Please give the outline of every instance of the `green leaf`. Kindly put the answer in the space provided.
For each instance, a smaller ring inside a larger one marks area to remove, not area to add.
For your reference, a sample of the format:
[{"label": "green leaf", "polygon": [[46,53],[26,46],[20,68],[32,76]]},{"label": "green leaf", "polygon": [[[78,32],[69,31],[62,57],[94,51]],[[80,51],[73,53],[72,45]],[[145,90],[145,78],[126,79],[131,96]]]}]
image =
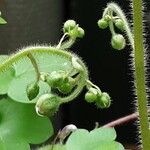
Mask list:
[{"label": "green leaf", "polygon": [[[67,71],[69,68],[69,70],[73,68],[72,67],[70,59],[66,57],[61,54],[55,53],[48,53],[50,54],[46,53],[47,54],[42,53],[44,54],[33,54],[34,58],[35,58],[38,65],[40,71],[43,72],[48,72],[50,73],[54,71],[58,71],[62,70]],[[22,59],[18,62],[15,64],[16,76],[18,76],[22,74],[26,74],[28,72],[33,73],[31,72],[35,72],[35,71],[29,59],[27,58],[23,58],[25,59]]]},{"label": "green leaf", "polygon": [[123,146],[121,144],[114,141],[116,137],[116,133],[114,129],[112,128],[97,128],[99,129],[95,129],[90,132],[86,130],[82,129],[79,129],[71,134],[66,143],[66,146],[67,150],[124,150]]},{"label": "green leaf", "polygon": [[[36,80],[36,76],[35,71],[29,59],[28,58],[24,58],[14,64],[14,66],[16,73],[16,78],[14,78],[10,85],[8,92],[9,97],[16,101],[26,103],[35,103],[38,97],[43,94],[47,92],[49,89],[50,88],[43,83],[40,85],[40,93],[33,101],[29,101],[29,100],[27,97],[26,89],[28,85],[35,81]],[[53,53],[47,54],[33,54],[34,58],[35,58],[39,68],[40,72],[45,72],[50,73],[54,71],[68,71],[72,69],[71,61],[68,57],[61,55],[56,54],[58,53]]]},{"label": "green leaf", "polygon": [[[53,150],[66,150],[65,145],[60,145],[58,144],[53,146]],[[40,150],[52,150],[52,145],[48,145],[46,146],[45,146],[41,148],[37,149]]]},{"label": "green leaf", "polygon": [[26,93],[27,86],[35,81],[35,75],[34,71],[33,73],[27,72],[29,73],[23,74],[13,79],[14,80],[10,83],[8,92],[8,96],[12,98],[13,100],[24,103],[35,103],[39,96],[40,97],[42,94],[50,92],[50,87],[48,86],[49,85],[41,81],[39,83],[40,90],[39,88],[39,93],[36,98],[31,101],[27,96],[27,91]]},{"label": "green leaf", "polygon": [[120,143],[113,141],[111,142],[106,143],[108,142],[102,142],[96,145],[98,146],[94,149],[91,150],[124,150],[124,148]]},{"label": "green leaf", "polygon": [[[10,84],[12,80],[15,76],[15,71],[13,67],[9,67],[11,68],[6,68],[8,69],[0,73],[0,92],[1,96],[2,94],[6,94],[8,90]],[[4,62],[8,57],[7,55],[0,55],[0,63]]]},{"label": "green leaf", "polygon": [[0,24],[6,24],[7,23],[1,16],[0,19]]},{"label": "green leaf", "polygon": [[83,129],[78,129],[78,130],[72,133],[68,139],[66,143],[66,146],[67,150],[86,150],[87,147],[87,150],[89,150],[88,146],[89,138],[89,132],[87,130]]},{"label": "green leaf", "polygon": [[1,150],[18,150],[16,149],[25,150],[30,150],[29,143],[34,144],[38,144],[43,142],[49,138],[53,133],[53,130],[52,125],[49,119],[45,117],[40,117],[35,113],[35,109],[33,104],[24,104],[13,101],[9,98],[4,99],[0,100],[0,146]]}]

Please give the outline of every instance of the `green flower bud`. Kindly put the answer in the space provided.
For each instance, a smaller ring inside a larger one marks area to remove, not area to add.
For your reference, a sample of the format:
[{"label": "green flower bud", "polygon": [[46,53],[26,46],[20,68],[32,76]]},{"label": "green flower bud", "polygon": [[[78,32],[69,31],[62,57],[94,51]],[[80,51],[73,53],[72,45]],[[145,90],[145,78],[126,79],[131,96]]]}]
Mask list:
[{"label": "green flower bud", "polygon": [[64,82],[66,83],[62,83],[58,88],[61,93],[66,94],[67,94],[71,92],[73,87],[72,84],[68,83],[70,82]]},{"label": "green flower bud", "polygon": [[45,77],[46,82],[50,85],[49,86],[56,88],[57,87],[63,83],[64,79],[64,72],[62,72],[64,71],[60,72],[55,71]]},{"label": "green flower bud", "polygon": [[29,99],[30,100],[34,99],[39,93],[39,85],[35,82],[30,84],[29,84],[26,89],[27,95],[27,96]]},{"label": "green flower bud", "polygon": [[78,38],[82,38],[85,34],[84,30],[80,27],[76,26],[75,28],[68,33],[70,37],[74,39]]},{"label": "green flower bud", "polygon": [[99,20],[98,23],[99,28],[104,29],[108,27],[108,21],[106,21],[106,20],[102,18],[102,19]]},{"label": "green flower bud", "polygon": [[75,79],[72,78],[72,77],[69,77],[65,78],[63,83],[58,87],[58,89],[61,93],[66,94],[70,93],[75,85],[76,85],[76,83]]},{"label": "green flower bud", "polygon": [[107,94],[109,93],[103,92],[99,97],[96,102],[96,106],[99,108],[103,109],[104,108],[108,108],[109,107],[111,103],[111,99],[109,95]]},{"label": "green flower bud", "polygon": [[83,38],[85,34],[85,31],[80,27],[79,26],[77,30],[78,32],[78,36],[76,37],[80,38]]},{"label": "green flower bud", "polygon": [[118,29],[123,30],[124,30],[124,23],[122,19],[116,19],[115,21],[115,25]]},{"label": "green flower bud", "polygon": [[59,97],[53,94],[45,94],[40,97],[39,98],[36,104],[35,109],[36,107],[36,111],[39,115],[46,116],[50,116],[54,115],[55,111],[56,113],[58,109],[60,104],[59,105],[60,99],[58,98]]},{"label": "green flower bud", "polygon": [[102,95],[101,94],[101,91],[98,91],[98,90],[94,88],[90,88],[89,90],[85,95],[85,100],[89,103],[95,102],[97,100],[98,96]]},{"label": "green flower bud", "polygon": [[113,37],[112,35],[111,44],[114,49],[120,50],[124,49],[125,45],[126,45],[125,38],[120,34],[115,34]]},{"label": "green flower bud", "polygon": [[76,22],[73,20],[69,20],[64,23],[64,28],[63,28],[65,33],[71,31],[69,30],[73,30],[76,26]]}]

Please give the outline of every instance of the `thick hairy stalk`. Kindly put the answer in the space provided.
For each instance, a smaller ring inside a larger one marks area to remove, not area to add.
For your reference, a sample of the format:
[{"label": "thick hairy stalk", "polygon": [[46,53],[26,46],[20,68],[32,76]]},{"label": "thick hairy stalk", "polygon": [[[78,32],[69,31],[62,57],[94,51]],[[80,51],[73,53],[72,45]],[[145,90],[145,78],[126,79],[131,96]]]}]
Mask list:
[{"label": "thick hairy stalk", "polygon": [[134,35],[134,39],[135,47],[134,52],[135,58],[134,56],[135,64],[135,79],[136,89],[138,104],[139,119],[141,136],[142,144],[142,149],[144,150],[148,150],[150,149],[150,145],[149,138],[150,140],[149,124],[148,115],[147,102],[146,93],[145,78],[144,59],[144,50],[143,39],[143,35],[142,16],[142,0],[133,0],[133,15]]}]

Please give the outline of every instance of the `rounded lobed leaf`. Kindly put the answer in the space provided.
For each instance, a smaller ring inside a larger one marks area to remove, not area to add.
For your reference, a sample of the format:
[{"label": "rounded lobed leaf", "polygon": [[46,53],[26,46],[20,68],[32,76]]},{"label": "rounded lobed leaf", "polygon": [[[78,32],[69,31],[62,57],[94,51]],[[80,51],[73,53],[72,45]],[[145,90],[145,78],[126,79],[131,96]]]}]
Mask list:
[{"label": "rounded lobed leaf", "polygon": [[32,73],[28,72],[26,73],[14,78],[12,82],[10,83],[8,91],[8,96],[14,100],[18,102],[27,103],[35,103],[37,101],[38,97],[42,96],[41,95],[50,91],[50,87],[45,83],[41,81],[39,83],[39,92],[37,96],[32,100],[29,99],[27,93],[26,88],[27,90],[28,85],[35,81],[35,76],[36,76],[34,72]]},{"label": "rounded lobed leaf", "polygon": [[[14,100],[19,102],[28,103],[35,103],[39,96],[49,91],[49,89],[48,85],[45,84],[47,83],[40,83],[39,86],[40,88],[39,93],[36,98],[31,101],[29,99],[27,95],[27,91],[26,90],[28,85],[36,81],[36,74],[34,69],[29,59],[25,57],[22,58],[14,64],[13,63],[16,72],[16,76],[10,84],[9,86],[8,95]],[[60,71],[67,72],[73,69],[72,63],[71,60],[71,54],[68,52],[67,52],[50,47],[44,47],[40,46],[42,47],[31,47],[21,50],[22,51],[26,51],[31,50],[33,51],[32,54],[34,57],[38,65],[40,72],[45,72],[51,74],[49,73]]]},{"label": "rounded lobed leaf", "polygon": [[123,146],[119,143],[114,141],[116,137],[116,133],[114,129],[112,128],[99,128],[95,129],[90,132],[87,132],[89,131],[83,129],[79,129],[72,133],[68,139],[66,143],[66,149],[68,150],[72,149],[70,150],[124,150]]},{"label": "rounded lobed leaf", "polygon": [[4,99],[0,100],[0,117],[1,121],[0,128],[0,149],[2,146],[2,150],[14,150],[18,149],[25,150],[29,150],[30,148],[29,143],[34,144],[39,144],[43,142],[49,138],[53,133],[53,128],[51,123],[49,119],[45,117],[39,117],[36,113],[33,104],[24,104],[13,101],[9,98]]}]

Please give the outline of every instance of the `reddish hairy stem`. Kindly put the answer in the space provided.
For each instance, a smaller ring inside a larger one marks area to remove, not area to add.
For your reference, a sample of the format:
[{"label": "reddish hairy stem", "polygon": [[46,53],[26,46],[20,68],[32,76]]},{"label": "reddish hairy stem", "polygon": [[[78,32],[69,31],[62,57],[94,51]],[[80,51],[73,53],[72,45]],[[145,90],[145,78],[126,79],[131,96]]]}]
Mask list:
[{"label": "reddish hairy stem", "polygon": [[138,113],[133,113],[124,117],[122,117],[107,124],[102,127],[113,127],[121,125],[127,123],[131,121],[133,121],[137,119],[138,119]]}]

